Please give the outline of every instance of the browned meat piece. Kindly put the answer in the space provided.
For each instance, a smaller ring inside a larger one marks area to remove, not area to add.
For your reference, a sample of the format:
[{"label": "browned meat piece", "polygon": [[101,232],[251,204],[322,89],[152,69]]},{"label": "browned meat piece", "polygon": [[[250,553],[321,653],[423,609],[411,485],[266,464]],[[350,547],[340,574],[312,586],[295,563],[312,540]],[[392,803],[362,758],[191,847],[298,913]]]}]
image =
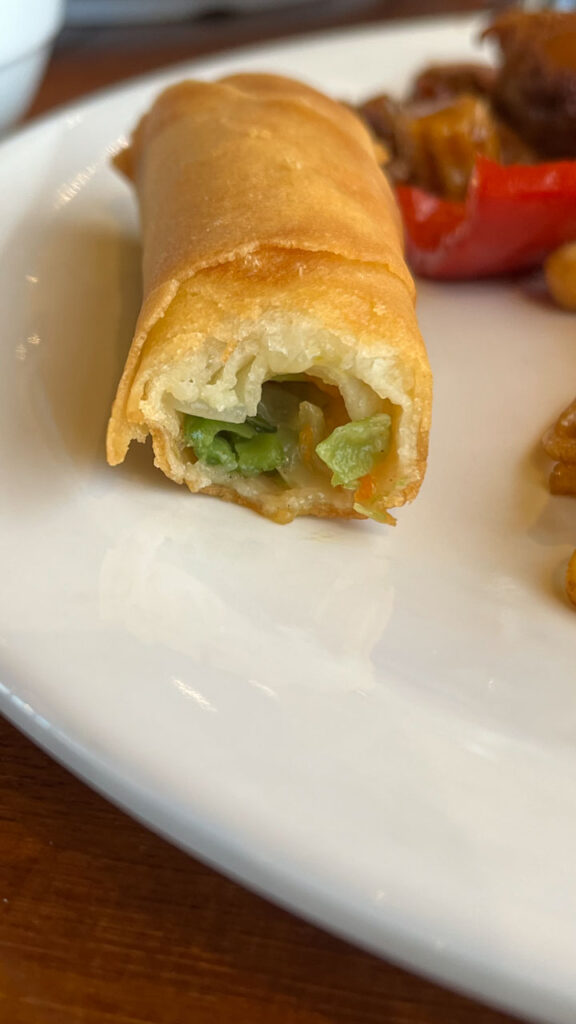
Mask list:
[{"label": "browned meat piece", "polygon": [[496,118],[486,100],[478,96],[463,94],[447,101],[423,102],[402,105],[383,93],[370,99],[356,110],[365,120],[377,138],[384,144],[389,155],[386,170],[394,182],[410,183],[432,192],[454,199],[464,198],[476,157],[482,155],[503,162],[532,162],[533,154],[511,129]]},{"label": "browned meat piece", "polygon": [[405,141],[407,161],[410,167],[410,180],[424,189],[452,199],[463,199],[477,156],[483,155],[495,160],[500,160],[500,143],[497,126],[486,101],[476,96],[464,94],[441,106],[415,106],[407,109],[404,116],[403,135]]},{"label": "browned meat piece", "polygon": [[525,142],[512,127],[493,113],[494,119],[496,124],[500,143],[500,162],[506,165],[515,163],[526,164],[538,163],[538,157],[534,149]]},{"label": "browned meat piece", "polygon": [[395,145],[397,119],[401,111],[401,104],[386,94],[378,94],[362,104],[357,110],[361,117],[368,123],[375,135],[392,149]]},{"label": "browned meat piece", "polygon": [[534,149],[493,108],[491,91],[497,72],[486,64],[454,64],[430,67],[419,75],[415,82],[410,99],[400,102],[385,93],[373,96],[356,109],[378,140],[384,144],[388,158],[385,169],[395,183],[409,183],[451,199],[462,199],[465,195],[476,158],[481,155],[505,164],[537,162],[538,157]]},{"label": "browned meat piece", "polygon": [[414,82],[410,97],[410,101],[429,100],[447,100],[464,93],[482,96],[488,96],[495,80],[495,70],[487,64],[471,63],[456,63],[445,65],[433,65],[427,68],[418,75]]},{"label": "browned meat piece", "polygon": [[500,150],[496,128],[488,106],[484,100],[465,94],[440,107],[424,109],[413,108],[413,113],[408,112],[406,118],[406,133],[410,143],[411,152],[412,180],[421,187],[452,199],[461,199],[465,194],[476,157],[480,154],[499,160]]},{"label": "browned meat piece", "polygon": [[410,175],[410,168],[406,161],[406,148],[403,138],[403,124],[402,105],[387,94],[379,94],[369,99],[355,110],[362,117],[379,141],[383,143],[388,155],[388,159],[386,163],[386,171],[393,181],[406,181]]},{"label": "browned meat piece", "polygon": [[539,12],[535,13],[512,11],[498,18],[483,34],[498,43],[502,56],[502,64],[492,90],[492,98],[495,108],[530,145],[534,146],[542,157],[561,157],[572,158],[576,156],[576,13]]}]

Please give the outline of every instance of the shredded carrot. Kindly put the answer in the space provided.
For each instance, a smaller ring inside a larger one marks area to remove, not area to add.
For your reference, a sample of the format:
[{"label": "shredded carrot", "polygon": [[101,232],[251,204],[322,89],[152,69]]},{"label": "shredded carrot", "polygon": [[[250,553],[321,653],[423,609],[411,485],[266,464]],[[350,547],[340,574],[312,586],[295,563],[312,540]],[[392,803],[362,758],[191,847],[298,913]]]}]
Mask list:
[{"label": "shredded carrot", "polygon": [[373,495],[375,488],[375,482],[373,477],[370,473],[360,479],[360,482],[354,496],[357,502],[364,502],[369,500]]}]

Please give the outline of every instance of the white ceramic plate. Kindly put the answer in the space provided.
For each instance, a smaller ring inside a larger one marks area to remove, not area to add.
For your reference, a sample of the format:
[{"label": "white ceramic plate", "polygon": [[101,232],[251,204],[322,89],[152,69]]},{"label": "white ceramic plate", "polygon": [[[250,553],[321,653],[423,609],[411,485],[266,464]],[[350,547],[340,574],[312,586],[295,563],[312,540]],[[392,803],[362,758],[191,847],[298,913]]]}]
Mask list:
[{"label": "white ceramic plate", "polygon": [[[151,468],[149,450],[138,449],[115,471],[104,463],[104,426],[138,305],[137,229],[132,195],[109,167],[109,156],[160,87],[192,70],[179,68],[109,92],[30,127],[1,148],[0,537],[1,541],[0,648],[1,705],[9,718],[88,781],[164,834],[273,898],[397,961],[537,1019],[573,1024],[576,1014],[576,619],[563,598],[561,572],[576,537],[574,501],[549,497],[538,438],[576,389],[576,322],[527,296],[522,283],[420,287],[420,316],[436,378],[435,413],[428,476],[418,502],[400,513],[398,528],[305,520],[280,528],[240,508],[188,495]],[[343,97],[359,97],[381,87],[400,89],[410,73],[430,57],[459,58],[471,51],[477,23],[448,21],[333,34],[196,65],[194,71],[207,77],[244,66],[297,74]]]}]

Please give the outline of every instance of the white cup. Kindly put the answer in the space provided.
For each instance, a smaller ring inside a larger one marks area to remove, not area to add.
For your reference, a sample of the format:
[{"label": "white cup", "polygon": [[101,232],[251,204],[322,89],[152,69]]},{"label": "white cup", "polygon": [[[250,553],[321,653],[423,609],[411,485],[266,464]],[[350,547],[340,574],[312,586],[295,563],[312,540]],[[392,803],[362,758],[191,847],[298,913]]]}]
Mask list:
[{"label": "white cup", "polygon": [[65,0],[0,0],[0,132],[4,131],[24,114],[34,95],[48,59],[54,39],[63,23]]}]

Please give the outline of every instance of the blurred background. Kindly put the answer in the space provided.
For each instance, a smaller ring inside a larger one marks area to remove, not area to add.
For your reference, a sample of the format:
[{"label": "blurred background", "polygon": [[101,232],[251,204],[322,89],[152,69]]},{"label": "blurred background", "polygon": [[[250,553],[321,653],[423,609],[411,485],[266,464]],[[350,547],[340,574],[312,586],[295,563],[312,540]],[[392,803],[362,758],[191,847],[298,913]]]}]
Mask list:
[{"label": "blurred background", "polygon": [[[32,117],[89,92],[156,68],[228,49],[309,32],[393,19],[477,11],[487,7],[481,0],[0,0],[0,131],[26,116]],[[491,7],[501,7],[504,3],[493,3]]]}]

